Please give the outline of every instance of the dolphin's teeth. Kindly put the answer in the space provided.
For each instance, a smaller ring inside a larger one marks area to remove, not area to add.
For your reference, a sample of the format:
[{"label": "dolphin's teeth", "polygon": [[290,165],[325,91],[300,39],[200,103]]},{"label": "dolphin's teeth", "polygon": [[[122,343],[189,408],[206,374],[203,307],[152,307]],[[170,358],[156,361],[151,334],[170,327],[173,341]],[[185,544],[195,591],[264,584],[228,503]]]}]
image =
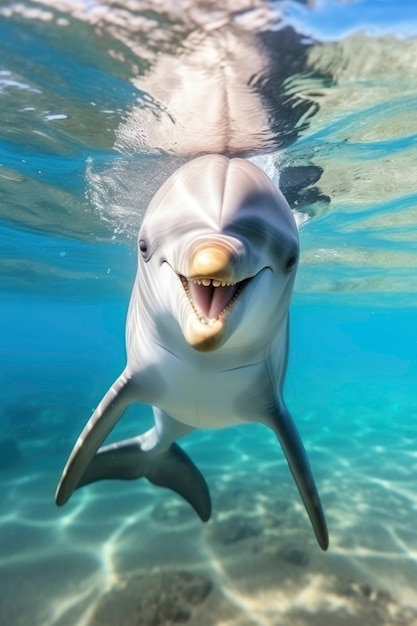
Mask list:
[{"label": "dolphin's teeth", "polygon": [[187,279],[188,281],[194,283],[192,284],[201,285],[207,287],[230,287],[235,285],[238,283],[228,282],[223,282],[217,279],[216,279],[205,278],[200,280],[194,279]]},{"label": "dolphin's teeth", "polygon": [[[248,279],[234,283],[230,283],[222,282],[217,279],[211,279],[205,278],[201,280],[189,279],[179,273],[179,277],[183,285],[186,294],[200,323],[204,325],[210,325],[221,319],[230,309],[238,297],[241,291],[248,281]],[[225,304],[224,308],[218,311],[217,317],[208,317],[213,297],[219,302],[218,295],[221,300],[224,296],[221,292],[221,288],[228,289],[232,288],[234,292],[229,302]],[[208,308],[207,306],[206,297],[210,300]],[[200,292],[196,291],[198,285],[200,288]],[[197,295],[198,297],[196,303],[194,299]],[[192,284],[197,287],[192,288]],[[204,312],[207,307],[207,313]]]}]

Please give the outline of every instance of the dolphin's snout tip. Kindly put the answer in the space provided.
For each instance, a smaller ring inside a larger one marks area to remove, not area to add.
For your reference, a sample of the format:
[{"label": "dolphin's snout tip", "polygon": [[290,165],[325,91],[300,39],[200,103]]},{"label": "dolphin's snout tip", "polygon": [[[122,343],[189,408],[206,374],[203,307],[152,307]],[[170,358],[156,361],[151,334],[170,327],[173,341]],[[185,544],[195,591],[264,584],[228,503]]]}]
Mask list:
[{"label": "dolphin's snout tip", "polygon": [[234,270],[234,252],[228,245],[218,242],[211,242],[198,245],[192,252],[190,257],[188,277],[194,280],[207,278],[211,278],[228,281],[233,278]]}]

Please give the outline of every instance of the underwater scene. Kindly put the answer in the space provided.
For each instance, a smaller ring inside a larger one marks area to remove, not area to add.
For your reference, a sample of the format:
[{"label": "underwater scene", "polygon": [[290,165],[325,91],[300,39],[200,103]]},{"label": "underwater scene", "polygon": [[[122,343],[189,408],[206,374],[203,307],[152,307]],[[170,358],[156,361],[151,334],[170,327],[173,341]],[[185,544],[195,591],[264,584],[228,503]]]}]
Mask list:
[{"label": "underwater scene", "polygon": [[[417,6],[413,0],[0,0],[0,626],[417,626]],[[211,212],[219,196],[231,215],[227,231],[260,266],[241,275],[223,232],[214,227],[216,247],[233,280],[212,269],[207,283],[215,313],[205,313],[203,271],[180,271],[188,250],[184,237],[201,242],[201,223],[216,222]],[[177,316],[198,313],[203,329],[187,326],[186,368],[175,345],[181,328],[166,312],[175,305],[161,251],[168,240],[183,303]],[[223,320],[218,343],[191,346],[197,334],[214,333]],[[198,389],[214,422],[201,410],[196,423],[191,416]],[[262,223],[272,204],[284,207],[277,223]],[[239,223],[239,212],[256,196],[249,218]],[[127,401],[113,383],[127,377]],[[143,217],[151,199],[159,220]],[[200,198],[195,214],[187,213],[190,198]],[[167,415],[168,397],[175,397],[174,418]],[[132,370],[147,359],[134,386]],[[196,163],[201,180],[186,178]],[[276,406],[270,408],[269,388],[275,387]],[[261,191],[247,183],[252,174]],[[138,327],[143,345],[133,342]],[[289,350],[285,338],[289,311]],[[260,366],[257,353],[268,354]]]}]

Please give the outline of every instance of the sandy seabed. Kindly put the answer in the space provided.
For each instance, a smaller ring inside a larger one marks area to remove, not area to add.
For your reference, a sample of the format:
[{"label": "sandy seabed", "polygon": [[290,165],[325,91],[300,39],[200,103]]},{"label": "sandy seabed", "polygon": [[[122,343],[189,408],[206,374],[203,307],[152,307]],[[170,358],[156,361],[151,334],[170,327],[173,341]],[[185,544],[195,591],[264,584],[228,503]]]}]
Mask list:
[{"label": "sandy seabed", "polygon": [[417,626],[417,530],[415,523],[417,492],[413,484],[415,432],[397,433],[395,451],[388,437],[366,425],[348,448],[344,433],[323,435],[307,444],[329,524],[331,546],[326,554],[320,551],[276,440],[259,427],[199,435],[184,446],[205,474],[213,495],[213,518],[206,524],[201,523],[189,505],[167,490],[158,489],[143,480],[130,483],[108,482],[81,489],[63,510],[53,505],[53,491],[69,442],[33,440],[22,447],[19,462],[1,471],[0,482],[3,495],[0,512],[0,624],[10,626],[157,626],[178,624],[205,626],[397,626]]}]

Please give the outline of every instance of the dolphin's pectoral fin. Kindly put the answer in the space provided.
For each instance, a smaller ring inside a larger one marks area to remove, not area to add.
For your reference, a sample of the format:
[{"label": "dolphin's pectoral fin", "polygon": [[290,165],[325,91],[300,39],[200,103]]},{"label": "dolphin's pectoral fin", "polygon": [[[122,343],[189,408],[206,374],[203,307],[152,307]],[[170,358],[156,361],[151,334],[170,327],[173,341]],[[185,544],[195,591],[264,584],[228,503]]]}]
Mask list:
[{"label": "dolphin's pectoral fin", "polygon": [[75,444],[62,473],[56,492],[55,498],[56,504],[60,506],[66,503],[75,489],[98,449],[127,407],[133,400],[133,392],[131,380],[123,373],[112,385],[99,404],[84,428]]},{"label": "dolphin's pectoral fin", "polygon": [[281,410],[277,409],[270,424],[278,437],[288,462],[289,467],[293,476],[305,507],[311,521],[318,543],[323,550],[327,550],[329,544],[329,540],[327,526],[317,489],[307,456],[301,439],[294,422],[286,407]]},{"label": "dolphin's pectoral fin", "polygon": [[145,476],[153,484],[169,488],[179,494],[192,506],[203,521],[208,521],[211,514],[211,501],[209,491],[204,478],[192,461],[175,442],[165,451],[157,453],[143,451],[137,437],[129,440],[106,446],[100,449],[94,457],[84,473],[76,488],[99,480],[112,479],[130,480]]}]

